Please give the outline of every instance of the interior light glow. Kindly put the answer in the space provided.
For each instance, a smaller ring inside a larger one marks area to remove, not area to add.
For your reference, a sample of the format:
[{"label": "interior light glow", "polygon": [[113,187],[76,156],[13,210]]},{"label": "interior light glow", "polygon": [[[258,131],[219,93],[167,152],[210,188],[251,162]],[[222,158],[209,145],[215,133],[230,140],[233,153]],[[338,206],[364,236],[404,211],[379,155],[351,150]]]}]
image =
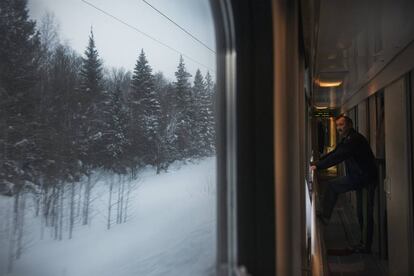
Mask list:
[{"label": "interior light glow", "polygon": [[342,83],[342,81],[326,81],[316,80],[316,84],[320,86],[321,87],[337,87],[341,85]]}]

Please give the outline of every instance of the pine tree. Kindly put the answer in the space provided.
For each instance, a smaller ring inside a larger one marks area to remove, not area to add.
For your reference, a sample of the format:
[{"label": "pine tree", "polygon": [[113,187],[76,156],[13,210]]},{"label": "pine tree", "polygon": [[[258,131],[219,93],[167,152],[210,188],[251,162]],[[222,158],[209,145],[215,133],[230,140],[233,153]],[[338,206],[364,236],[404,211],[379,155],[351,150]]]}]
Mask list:
[{"label": "pine tree", "polygon": [[105,119],[105,115],[108,105],[108,93],[103,90],[103,83],[102,62],[99,57],[94,38],[93,32],[91,29],[88,45],[84,53],[85,57],[82,58],[82,65],[80,73],[80,82],[79,97],[80,115],[79,119],[80,123],[79,136],[78,134],[80,147],[79,152],[80,158],[88,170],[98,165],[102,165],[99,162],[105,159],[105,143],[103,139],[104,133],[108,129],[108,125]]},{"label": "pine tree", "polygon": [[105,84],[110,96],[110,114],[108,122],[110,131],[111,130],[109,139],[107,145],[108,159],[104,167],[118,174],[126,173],[128,166],[134,163],[131,159],[133,155],[129,154],[130,148],[130,138],[128,131],[130,116],[126,97],[130,86],[131,77],[131,73],[122,68],[118,69],[113,67],[106,76]]},{"label": "pine tree", "polygon": [[84,53],[85,57],[82,59],[83,63],[80,74],[82,79],[81,88],[86,95],[84,97],[93,99],[98,98],[101,93],[102,89],[102,80],[103,76],[102,71],[102,61],[100,60],[98,52],[96,48],[93,31],[91,28],[88,45]]},{"label": "pine tree", "polygon": [[29,20],[26,0],[1,0],[0,5],[0,128],[0,186],[8,186],[10,195],[14,195],[11,228],[8,238],[11,242],[9,248],[8,273],[12,270],[14,260],[20,257],[23,249],[25,194],[20,192],[23,188],[32,187],[29,182],[34,183],[38,172],[36,164],[41,160],[38,142],[38,133],[36,133],[38,114],[37,108],[40,96],[36,90],[38,82],[38,62],[40,54],[39,45],[39,36],[35,29],[35,22]]},{"label": "pine tree", "polygon": [[191,91],[191,85],[188,79],[192,76],[186,70],[183,58],[180,56],[179,64],[175,73],[176,79],[174,83],[176,100],[175,101],[175,110],[176,124],[175,131],[177,138],[177,143],[176,147],[179,154],[178,158],[186,158],[191,156],[191,148],[193,140],[194,135],[192,127],[194,118],[193,109],[193,101]]},{"label": "pine tree", "polygon": [[176,149],[177,141],[175,131],[177,122],[176,118],[175,107],[176,98],[175,97],[175,89],[173,85],[167,80],[165,78],[161,72],[155,74],[155,90],[160,100],[161,109],[160,130],[160,168],[167,169],[169,164],[175,161],[178,155],[177,148]]},{"label": "pine tree", "polygon": [[160,127],[159,123],[161,116],[161,109],[158,96],[154,87],[154,80],[151,68],[142,49],[136,64],[131,82],[130,103],[131,124],[132,144],[135,154],[139,156],[139,160],[145,164],[157,165],[158,168],[160,157]]},{"label": "pine tree", "polygon": [[208,70],[205,77],[205,87],[207,95],[209,95],[210,99],[210,102],[213,107],[214,101],[215,92],[214,83],[210,74]]},{"label": "pine tree", "polygon": [[116,86],[114,90],[110,94],[110,114],[108,122],[110,130],[106,145],[106,150],[108,154],[108,158],[105,163],[105,168],[109,169],[116,173],[123,173],[125,170],[124,158],[129,142],[127,136],[127,130],[128,122],[127,111],[124,103],[122,99],[122,92],[119,86]]},{"label": "pine tree", "polygon": [[33,180],[34,163],[40,159],[36,136],[34,132],[37,126],[37,108],[39,101],[39,94],[35,90],[38,80],[39,43],[39,36],[35,29],[35,22],[29,19],[27,8],[27,2],[23,0],[1,0],[0,5],[0,95],[1,99],[0,106],[0,126],[1,130],[0,137],[0,182],[13,183],[15,188],[20,188],[25,180]]},{"label": "pine tree", "polygon": [[214,118],[215,110],[215,101],[216,95],[215,97],[216,90],[215,85],[209,72],[207,72],[205,78],[205,92],[208,99],[208,113],[209,115],[207,120],[208,124],[208,130],[209,128],[211,134],[210,145],[210,150],[212,154],[215,150],[215,116]]},{"label": "pine tree", "polygon": [[212,112],[210,108],[211,104],[211,99],[208,93],[200,70],[197,70],[194,80],[193,90],[193,94],[195,99],[195,103],[194,105],[197,111],[195,118],[195,124],[194,128],[196,131],[195,136],[195,140],[196,144],[194,145],[197,149],[197,154],[200,156],[206,156],[212,153],[212,147],[214,136],[212,127],[211,123],[212,117]]},{"label": "pine tree", "polygon": [[91,192],[93,185],[91,177],[91,173],[94,168],[104,166],[108,156],[106,149],[109,129],[108,119],[109,97],[108,92],[104,90],[102,62],[99,57],[96,47],[92,28],[91,30],[88,45],[84,53],[80,74],[79,101],[79,114],[77,119],[79,122],[79,126],[76,137],[78,146],[78,153],[82,166],[83,173],[87,175],[88,179],[84,188],[84,196],[82,216],[82,224],[89,224],[89,212],[90,208]]}]

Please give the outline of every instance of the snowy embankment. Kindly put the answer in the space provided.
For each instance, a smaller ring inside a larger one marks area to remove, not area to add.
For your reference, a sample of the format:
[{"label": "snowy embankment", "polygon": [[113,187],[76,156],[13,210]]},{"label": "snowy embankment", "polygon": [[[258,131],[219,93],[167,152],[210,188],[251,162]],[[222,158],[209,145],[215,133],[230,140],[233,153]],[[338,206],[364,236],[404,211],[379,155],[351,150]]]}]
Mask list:
[{"label": "snowy embankment", "polygon": [[[192,275],[210,275],[214,271],[216,226],[215,158],[208,158],[194,164],[178,165],[172,166],[167,173],[156,175],[153,169],[147,169],[141,172],[138,179],[130,183],[135,188],[129,197],[128,218],[125,223],[112,225],[109,231],[106,227],[108,215],[109,182],[110,177],[104,177],[96,183],[92,192],[95,198],[91,205],[92,213],[91,222],[86,226],[77,225],[70,241],[66,232],[62,241],[53,240],[46,227],[44,238],[40,240],[40,217],[34,217],[33,205],[28,204],[25,219],[24,251],[20,259],[15,261],[12,274],[6,274],[7,260],[7,240],[0,240],[0,275],[27,276],[96,276],[115,275],[119,276]],[[12,210],[13,202],[11,198],[0,196],[0,205],[2,218]],[[0,228],[4,235],[6,226]],[[0,234],[0,239],[5,236]]]}]

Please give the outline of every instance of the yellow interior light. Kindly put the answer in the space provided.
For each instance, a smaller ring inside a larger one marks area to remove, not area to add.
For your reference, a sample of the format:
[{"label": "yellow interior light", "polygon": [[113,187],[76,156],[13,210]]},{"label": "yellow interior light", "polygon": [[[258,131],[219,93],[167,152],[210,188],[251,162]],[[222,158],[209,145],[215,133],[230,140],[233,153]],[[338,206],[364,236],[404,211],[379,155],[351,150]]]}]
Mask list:
[{"label": "yellow interior light", "polygon": [[316,80],[316,84],[317,84],[321,87],[337,87],[341,85],[342,83],[342,81],[326,81]]}]

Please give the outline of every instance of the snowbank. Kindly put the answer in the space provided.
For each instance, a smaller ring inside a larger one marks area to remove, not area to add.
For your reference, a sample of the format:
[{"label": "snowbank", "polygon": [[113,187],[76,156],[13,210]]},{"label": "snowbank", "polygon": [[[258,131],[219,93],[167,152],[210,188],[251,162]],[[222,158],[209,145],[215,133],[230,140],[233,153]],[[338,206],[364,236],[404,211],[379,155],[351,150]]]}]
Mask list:
[{"label": "snowbank", "polygon": [[[94,200],[91,206],[93,215],[89,226],[76,226],[73,239],[69,240],[66,231],[62,241],[53,240],[47,228],[43,240],[40,240],[40,217],[34,217],[34,205],[29,203],[26,209],[24,242],[25,246],[23,254],[19,260],[15,261],[12,276],[79,276],[110,275],[125,276],[140,275],[147,276],[164,275],[181,276],[210,275],[214,272],[216,225],[216,207],[215,158],[208,158],[193,164],[177,164],[169,172],[156,175],[154,170],[149,168],[140,173],[139,179],[128,183],[136,188],[130,194],[127,222],[120,224],[112,224],[111,229],[106,230],[110,176],[101,177],[93,189]],[[0,229],[0,275],[6,275],[8,241],[4,239],[7,227],[3,225]],[[2,219],[12,210],[13,202],[12,198],[0,197],[0,215]]]}]

